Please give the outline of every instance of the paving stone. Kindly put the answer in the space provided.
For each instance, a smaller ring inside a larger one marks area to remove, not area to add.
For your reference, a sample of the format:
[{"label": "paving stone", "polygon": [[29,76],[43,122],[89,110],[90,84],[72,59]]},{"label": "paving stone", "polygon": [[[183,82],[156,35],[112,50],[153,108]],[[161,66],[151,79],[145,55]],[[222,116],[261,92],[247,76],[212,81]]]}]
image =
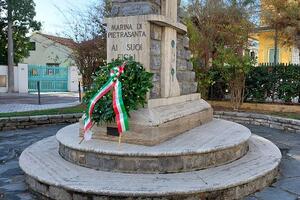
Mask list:
[{"label": "paving stone", "polygon": [[260,200],[296,200],[297,196],[282,190],[275,188],[269,187],[267,188],[261,192],[256,194],[255,196]]},{"label": "paving stone", "polygon": [[296,176],[300,176],[300,161],[292,158],[284,158],[284,162],[282,162],[281,167],[281,173],[283,177],[288,178],[294,177]]},{"label": "paving stone", "polygon": [[279,188],[294,194],[300,197],[300,177],[297,177],[293,178],[283,179],[279,181],[275,184],[277,188]]}]

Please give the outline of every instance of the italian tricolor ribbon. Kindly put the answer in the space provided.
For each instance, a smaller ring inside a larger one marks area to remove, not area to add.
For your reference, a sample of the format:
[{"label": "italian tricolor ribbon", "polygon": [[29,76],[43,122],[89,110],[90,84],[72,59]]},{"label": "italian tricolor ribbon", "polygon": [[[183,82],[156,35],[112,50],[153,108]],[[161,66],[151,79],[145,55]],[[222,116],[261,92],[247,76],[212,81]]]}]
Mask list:
[{"label": "italian tricolor ribbon", "polygon": [[126,63],[123,63],[123,65],[116,67],[112,68],[110,74],[110,78],[100,89],[93,97],[90,101],[88,107],[88,112],[84,120],[84,139],[86,140],[90,140],[92,135],[91,131],[89,130],[91,129],[93,125],[92,118],[93,111],[96,104],[99,100],[113,88],[113,107],[116,117],[116,121],[120,138],[121,138],[122,133],[129,130],[128,121],[128,116],[123,102],[122,95],[122,85],[120,81],[118,79],[120,75],[124,72],[124,70]]}]

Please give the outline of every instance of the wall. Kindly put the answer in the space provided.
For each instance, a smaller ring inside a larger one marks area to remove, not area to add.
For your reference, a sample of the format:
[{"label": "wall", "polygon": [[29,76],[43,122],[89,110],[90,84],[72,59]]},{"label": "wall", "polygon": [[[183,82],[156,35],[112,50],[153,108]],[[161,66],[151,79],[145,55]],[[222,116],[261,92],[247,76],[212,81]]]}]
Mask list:
[{"label": "wall", "polygon": [[150,96],[152,99],[161,97],[161,79],[160,75],[161,67],[161,55],[162,35],[162,27],[159,26],[154,24],[151,24],[150,29],[151,34],[150,55],[150,71],[154,74],[153,77],[153,87],[150,93]]},{"label": "wall", "polygon": [[47,115],[36,116],[32,116],[16,117],[0,118],[0,132],[2,131],[29,128],[39,127],[44,125],[55,124],[69,124],[78,122],[82,115],[81,113],[73,114],[52,115],[47,116]]},{"label": "wall", "polygon": [[191,52],[189,49],[189,38],[185,35],[184,35],[177,33],[177,58],[176,63],[177,73],[177,77],[180,87],[180,94],[182,95],[189,94],[197,92],[197,82],[195,82],[195,73],[193,70],[193,66],[190,60],[191,56]]},{"label": "wall", "polygon": [[68,68],[68,91],[71,92],[77,92],[78,90],[78,83],[79,79],[78,74],[78,68],[76,66],[72,66]]},{"label": "wall", "polygon": [[28,93],[28,65],[26,64],[19,64],[18,67],[18,73],[19,89],[19,93]]},{"label": "wall", "polygon": [[0,87],[0,92],[7,92],[8,88],[7,87],[8,82],[7,84],[8,80],[7,75],[8,71],[7,70],[7,66],[0,65],[0,75],[3,76],[3,75],[6,76],[6,87]]},{"label": "wall", "polygon": [[30,55],[29,57],[24,59],[23,62],[24,63],[38,65],[46,65],[46,63],[58,63],[62,66],[69,66],[74,65],[74,61],[71,58],[71,49],[53,41],[37,33],[35,33],[31,36],[30,41],[36,43],[36,47],[35,51],[30,51]]},{"label": "wall", "polygon": [[[8,73],[7,66],[1,65],[0,66],[0,75],[2,75],[6,76],[6,87],[0,87],[0,93],[3,93],[8,92]],[[19,91],[19,84],[20,86],[19,77],[18,79],[19,75],[19,70],[17,66],[14,66],[14,91],[17,92]]]},{"label": "wall", "polygon": [[246,124],[252,124],[252,125],[268,127],[272,128],[286,131],[294,133],[299,133],[300,135],[300,120],[285,118],[274,116],[260,114],[243,112],[231,112],[219,111],[215,111],[214,113],[214,117],[216,118],[220,118],[226,120],[232,121],[237,123]]}]

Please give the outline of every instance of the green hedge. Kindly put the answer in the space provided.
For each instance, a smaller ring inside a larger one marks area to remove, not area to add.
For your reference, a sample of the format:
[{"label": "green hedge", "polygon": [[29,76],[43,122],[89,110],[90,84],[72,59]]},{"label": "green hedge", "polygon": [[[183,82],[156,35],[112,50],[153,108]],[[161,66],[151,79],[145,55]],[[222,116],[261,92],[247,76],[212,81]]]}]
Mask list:
[{"label": "green hedge", "polygon": [[[275,65],[271,64],[261,64],[260,66],[252,67],[250,71],[247,75],[245,86],[245,97],[244,101],[249,102],[266,102],[266,99],[271,99],[273,102],[279,100],[288,103],[294,98],[300,95],[300,65],[290,64],[279,64]],[[220,72],[214,67],[205,72],[203,72],[201,77],[199,77],[199,84],[202,84],[203,76],[208,77],[205,79],[209,79],[210,86],[208,86],[208,99],[213,100],[224,100],[226,94],[229,94],[228,83],[219,76]],[[300,99],[298,101],[300,104]]]},{"label": "green hedge", "polygon": [[245,100],[255,102],[265,102],[266,98],[270,98],[274,101],[279,99],[285,102],[291,102],[292,99],[300,95],[300,65],[288,64],[279,64],[275,65],[269,64],[262,64],[256,67],[253,67],[247,77],[246,83],[246,87]]}]

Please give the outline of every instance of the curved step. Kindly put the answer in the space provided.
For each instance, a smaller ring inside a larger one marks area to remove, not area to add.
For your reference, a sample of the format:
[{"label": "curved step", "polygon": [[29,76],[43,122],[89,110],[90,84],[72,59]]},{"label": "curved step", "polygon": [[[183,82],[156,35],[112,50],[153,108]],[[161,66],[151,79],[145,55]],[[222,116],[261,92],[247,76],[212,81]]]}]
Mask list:
[{"label": "curved step", "polygon": [[59,152],[62,157],[68,161],[86,167],[104,171],[111,171],[131,173],[163,173],[193,171],[218,166],[231,162],[240,158],[248,152],[248,145],[247,141],[252,134],[249,129],[239,124],[222,120],[213,120],[213,121],[200,126],[156,146],[146,146],[123,143],[120,145],[115,142],[96,139],[79,144],[80,141],[78,124],[68,126],[62,129],[57,133],[56,137],[60,144]]},{"label": "curved step", "polygon": [[27,175],[27,182],[32,190],[45,196],[55,199],[64,199],[66,200],[80,198],[120,199],[120,197],[129,197],[133,199],[157,197],[167,199],[198,199],[203,197],[203,199],[237,199],[254,192],[270,184],[277,174],[277,169],[281,158],[281,154],[278,148],[271,142],[263,138],[253,135],[249,141],[249,151],[245,156],[238,160],[226,165],[198,171],[190,172],[166,174],[131,174],[111,172],[98,171],[73,164],[60,157],[57,150],[58,144],[54,137],[47,138],[27,148],[20,156],[20,165],[22,169]]}]

